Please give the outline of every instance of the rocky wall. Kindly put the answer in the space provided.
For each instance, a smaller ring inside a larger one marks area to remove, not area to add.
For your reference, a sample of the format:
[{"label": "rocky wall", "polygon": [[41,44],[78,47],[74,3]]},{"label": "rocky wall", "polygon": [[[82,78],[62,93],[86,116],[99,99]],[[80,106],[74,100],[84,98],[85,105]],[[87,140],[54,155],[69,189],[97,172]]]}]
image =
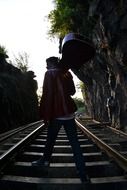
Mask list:
[{"label": "rocky wall", "polygon": [[29,72],[22,73],[21,70],[12,65],[7,62],[3,55],[0,55],[0,133],[3,132],[10,130],[19,126],[22,125],[38,120],[38,99],[36,91],[37,91],[37,83],[35,79],[34,81],[34,73],[31,71],[27,71]]},{"label": "rocky wall", "polygon": [[[96,54],[93,60],[89,62],[84,64],[80,70],[73,70],[74,73],[83,81],[85,85],[85,89],[87,92],[87,101],[86,101],[87,110],[89,110],[89,115],[100,121],[110,121],[114,127],[119,128],[125,130],[127,125],[127,0],[105,0],[107,1],[99,0],[90,1],[88,18],[96,18],[96,23],[94,26],[92,33],[92,38],[94,42],[96,49]],[[112,97],[114,101],[112,107],[110,103],[110,110],[109,108],[109,97]]]}]

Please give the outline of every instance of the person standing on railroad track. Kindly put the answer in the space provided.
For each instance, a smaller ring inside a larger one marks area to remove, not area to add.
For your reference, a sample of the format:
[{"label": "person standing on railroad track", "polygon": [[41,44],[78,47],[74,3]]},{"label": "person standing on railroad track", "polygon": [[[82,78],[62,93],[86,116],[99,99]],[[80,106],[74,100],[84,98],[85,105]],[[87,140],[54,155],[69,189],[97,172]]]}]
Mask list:
[{"label": "person standing on railroad track", "polygon": [[76,164],[77,172],[82,182],[84,182],[88,181],[88,177],[86,176],[86,172],[85,161],[83,156],[78,139],[76,126],[75,119],[75,112],[77,109],[76,105],[74,101],[71,96],[75,94],[75,88],[72,76],[70,72],[68,67],[62,64],[58,57],[48,57],[50,58],[46,59],[47,65],[47,70],[45,74],[43,85],[43,91],[40,106],[40,115],[41,119],[43,119],[48,128],[47,138],[43,156],[39,160],[35,161],[32,162],[32,166],[47,167],[50,165],[51,156],[53,151],[54,146],[57,135],[61,127],[64,126],[67,136],[71,145],[74,156],[74,159]]},{"label": "person standing on railroad track", "polygon": [[111,96],[107,99],[107,106],[106,104],[108,111],[108,115],[110,123],[111,121],[111,126],[118,129],[120,128],[119,119],[120,111],[120,107],[119,102],[115,97]]}]

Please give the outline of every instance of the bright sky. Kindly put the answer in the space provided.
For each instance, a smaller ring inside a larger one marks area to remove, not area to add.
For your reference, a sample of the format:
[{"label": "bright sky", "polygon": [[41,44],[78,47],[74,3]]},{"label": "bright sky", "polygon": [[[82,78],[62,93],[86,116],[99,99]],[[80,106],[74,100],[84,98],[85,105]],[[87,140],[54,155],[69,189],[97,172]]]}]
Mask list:
[{"label": "bright sky", "polygon": [[[14,55],[18,57],[18,53],[26,52],[29,56],[29,70],[33,70],[35,73],[38,84],[39,90],[42,86],[43,82],[44,72],[46,71],[45,66],[46,66],[45,59],[51,56],[56,56],[60,57],[59,50],[59,45],[58,40],[50,40],[47,34],[49,28],[49,24],[47,19],[45,18],[54,7],[54,4],[51,2],[54,0],[45,0],[47,1],[41,0],[0,0],[0,36],[0,45],[5,46],[8,52],[9,59],[13,61],[14,57]],[[77,77],[74,77],[74,78],[77,84]]]}]

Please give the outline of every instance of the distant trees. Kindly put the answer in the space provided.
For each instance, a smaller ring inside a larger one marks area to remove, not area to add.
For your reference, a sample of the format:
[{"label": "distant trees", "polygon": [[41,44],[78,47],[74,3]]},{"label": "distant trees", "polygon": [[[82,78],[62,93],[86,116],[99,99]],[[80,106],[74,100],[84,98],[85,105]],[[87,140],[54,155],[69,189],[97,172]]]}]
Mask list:
[{"label": "distant trees", "polygon": [[25,52],[21,52],[23,53],[19,53],[17,57],[15,55],[14,58],[14,63],[16,67],[20,69],[23,73],[28,71],[28,63],[29,55]]},{"label": "distant trees", "polygon": [[77,110],[78,108],[77,112],[85,112],[85,107],[84,100],[80,98],[74,98],[74,100],[77,106]]}]

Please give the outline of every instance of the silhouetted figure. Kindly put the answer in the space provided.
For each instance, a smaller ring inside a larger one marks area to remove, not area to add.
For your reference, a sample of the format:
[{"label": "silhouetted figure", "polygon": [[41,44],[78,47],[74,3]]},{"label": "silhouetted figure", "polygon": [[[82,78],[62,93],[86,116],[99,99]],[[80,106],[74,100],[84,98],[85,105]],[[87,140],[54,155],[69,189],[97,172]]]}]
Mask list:
[{"label": "silhouetted figure", "polygon": [[114,100],[113,96],[112,96],[108,98],[107,101],[108,115],[110,123],[112,121],[112,117],[114,109]]},{"label": "silhouetted figure", "polygon": [[119,118],[120,110],[118,101],[112,96],[108,98],[107,101],[107,106],[108,112],[109,120],[111,123],[113,127],[118,128],[119,128]]},{"label": "silhouetted figure", "polygon": [[114,90],[116,87],[116,78],[113,72],[112,71],[109,75],[109,83],[112,90]]},{"label": "silhouetted figure", "polygon": [[47,71],[45,74],[43,86],[43,92],[41,101],[40,110],[41,118],[44,119],[44,120],[48,127],[47,141],[45,147],[43,157],[36,161],[32,162],[33,167],[34,166],[41,166],[39,167],[49,166],[51,157],[53,150],[53,149],[57,135],[61,127],[64,126],[66,133],[72,147],[73,152],[76,165],[78,173],[82,182],[86,181],[87,179],[86,174],[84,157],[83,157],[78,139],[77,135],[77,131],[76,127],[75,118],[76,105],[71,97],[75,92],[75,88],[72,76],[67,67],[65,68],[61,68],[62,64],[58,63],[59,61],[57,57],[51,57],[46,60],[47,62]]}]

